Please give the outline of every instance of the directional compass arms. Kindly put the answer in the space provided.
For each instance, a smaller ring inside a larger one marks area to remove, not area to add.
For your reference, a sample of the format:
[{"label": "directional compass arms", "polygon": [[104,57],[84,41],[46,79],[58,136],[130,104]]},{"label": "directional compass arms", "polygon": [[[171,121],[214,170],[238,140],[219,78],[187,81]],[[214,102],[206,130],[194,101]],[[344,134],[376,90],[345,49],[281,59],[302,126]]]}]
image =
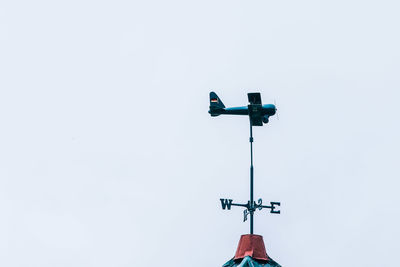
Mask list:
[{"label": "directional compass arms", "polygon": [[258,208],[258,210],[262,210],[263,208],[268,209],[270,209],[270,213],[276,214],[280,214],[280,210],[274,210],[278,207],[275,206],[280,206],[280,202],[270,202],[271,205],[269,206],[262,205],[262,200],[260,197],[257,204],[254,200],[253,205],[250,205],[250,201],[247,202],[247,204],[243,204],[233,203],[233,199],[220,199],[222,208],[224,211],[225,209],[230,210],[232,206],[238,206],[247,208],[243,211],[244,215],[244,222],[247,221],[247,217],[248,215],[254,213]]}]

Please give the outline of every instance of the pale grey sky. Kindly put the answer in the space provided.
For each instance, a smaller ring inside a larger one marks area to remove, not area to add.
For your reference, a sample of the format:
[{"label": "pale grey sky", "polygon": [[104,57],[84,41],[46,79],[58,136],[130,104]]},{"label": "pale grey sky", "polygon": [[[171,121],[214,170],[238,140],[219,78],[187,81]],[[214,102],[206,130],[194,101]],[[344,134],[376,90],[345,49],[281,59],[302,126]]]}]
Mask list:
[{"label": "pale grey sky", "polygon": [[261,91],[264,104],[276,100],[280,119],[272,118],[268,126],[255,129],[255,175],[256,197],[267,201],[282,201],[281,216],[258,211],[255,220],[255,232],[263,235],[269,255],[284,267],[397,266],[400,234],[399,156],[400,70],[399,3],[395,1],[311,1],[232,0],[208,1],[3,1],[0,7],[0,266],[20,267],[192,266],[220,266],[233,256],[240,236],[248,232],[248,223],[242,223],[242,209],[220,210],[219,197],[229,197],[242,202],[248,200],[248,119],[244,117],[209,117],[208,111],[208,91],[215,90],[227,106],[246,105],[248,92]]}]

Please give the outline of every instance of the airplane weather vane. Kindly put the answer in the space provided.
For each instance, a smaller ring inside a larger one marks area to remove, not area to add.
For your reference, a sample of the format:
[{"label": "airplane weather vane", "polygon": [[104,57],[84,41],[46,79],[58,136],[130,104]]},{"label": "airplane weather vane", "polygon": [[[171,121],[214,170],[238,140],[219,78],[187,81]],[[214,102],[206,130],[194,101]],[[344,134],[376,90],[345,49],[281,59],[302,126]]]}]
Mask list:
[{"label": "airplane weather vane", "polygon": [[262,198],[258,199],[257,204],[254,200],[254,177],[253,154],[253,135],[252,126],[261,126],[269,122],[269,117],[274,115],[276,113],[276,109],[275,105],[271,104],[262,105],[260,93],[248,93],[249,106],[226,108],[215,92],[210,92],[210,110],[208,111],[212,117],[218,116],[222,114],[235,115],[248,115],[250,120],[250,139],[249,137],[251,158],[250,173],[250,200],[245,204],[233,203],[233,199],[220,199],[223,210],[227,209],[230,210],[232,205],[246,208],[243,212],[244,217],[243,222],[247,221],[248,215],[250,215],[250,234],[253,234],[254,218],[254,213],[257,209],[260,210],[264,208],[266,209],[270,209],[270,213],[276,214],[280,214],[280,210],[276,210],[278,205],[279,207],[281,202],[270,202],[269,206],[262,205]]}]

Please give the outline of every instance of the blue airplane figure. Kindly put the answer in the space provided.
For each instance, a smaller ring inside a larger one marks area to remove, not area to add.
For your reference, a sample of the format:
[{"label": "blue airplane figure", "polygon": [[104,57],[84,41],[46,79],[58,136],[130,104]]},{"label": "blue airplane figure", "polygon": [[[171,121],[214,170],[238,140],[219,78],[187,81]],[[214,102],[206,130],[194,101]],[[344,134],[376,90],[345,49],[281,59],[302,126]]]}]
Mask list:
[{"label": "blue airplane figure", "polygon": [[215,92],[210,92],[210,103],[209,112],[211,116],[218,116],[222,114],[235,115],[249,115],[250,121],[252,126],[263,126],[263,123],[269,123],[269,117],[275,115],[276,111],[276,107],[272,104],[268,104],[262,105],[260,93],[248,93],[249,106],[234,107],[226,108],[222,101],[220,99]]}]

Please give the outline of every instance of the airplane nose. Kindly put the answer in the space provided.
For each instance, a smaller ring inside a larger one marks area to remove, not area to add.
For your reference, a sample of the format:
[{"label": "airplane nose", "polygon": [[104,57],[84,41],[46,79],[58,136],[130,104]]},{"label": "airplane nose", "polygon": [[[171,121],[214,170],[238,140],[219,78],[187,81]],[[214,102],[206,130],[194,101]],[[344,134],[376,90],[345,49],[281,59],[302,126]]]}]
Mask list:
[{"label": "airplane nose", "polygon": [[272,115],[275,115],[277,110],[276,106],[274,105],[272,105]]}]

